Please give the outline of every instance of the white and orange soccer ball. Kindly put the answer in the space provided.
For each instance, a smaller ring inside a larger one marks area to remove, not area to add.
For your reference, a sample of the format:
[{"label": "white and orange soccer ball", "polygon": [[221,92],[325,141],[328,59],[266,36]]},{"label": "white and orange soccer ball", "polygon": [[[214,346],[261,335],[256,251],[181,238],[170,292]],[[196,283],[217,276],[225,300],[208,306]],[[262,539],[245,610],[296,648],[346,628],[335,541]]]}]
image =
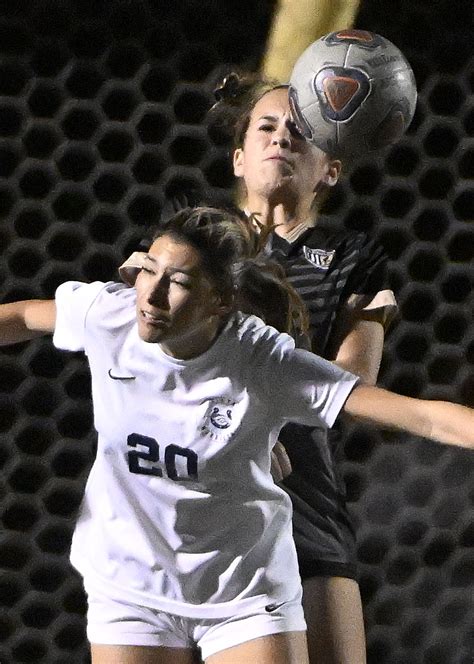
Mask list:
[{"label": "white and orange soccer ball", "polygon": [[411,67],[401,51],[387,39],[372,32],[357,30],[344,30],[328,34],[314,42],[304,51],[295,64],[290,80],[290,103],[295,121],[303,135],[326,152],[337,157],[352,157],[385,147],[399,139],[407,129],[415,112],[417,93],[415,78]]}]

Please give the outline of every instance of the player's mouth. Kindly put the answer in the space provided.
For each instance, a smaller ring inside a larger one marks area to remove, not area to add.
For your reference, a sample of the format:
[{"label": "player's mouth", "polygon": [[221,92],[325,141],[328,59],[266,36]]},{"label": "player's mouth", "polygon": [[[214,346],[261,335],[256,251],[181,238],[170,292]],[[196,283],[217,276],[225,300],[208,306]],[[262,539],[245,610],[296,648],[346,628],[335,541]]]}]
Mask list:
[{"label": "player's mouth", "polygon": [[143,321],[148,324],[158,327],[165,327],[169,325],[169,320],[167,317],[160,314],[156,314],[142,309],[140,312]]},{"label": "player's mouth", "polygon": [[291,160],[282,155],[273,155],[267,158],[268,161],[279,161],[284,163],[290,166],[292,166],[292,164]]}]

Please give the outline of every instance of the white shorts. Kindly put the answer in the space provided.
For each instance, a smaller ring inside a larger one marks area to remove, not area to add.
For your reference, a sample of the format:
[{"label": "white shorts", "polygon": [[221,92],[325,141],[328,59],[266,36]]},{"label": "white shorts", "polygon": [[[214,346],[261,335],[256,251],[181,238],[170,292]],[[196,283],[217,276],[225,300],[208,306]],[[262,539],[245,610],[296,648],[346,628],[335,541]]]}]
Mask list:
[{"label": "white shorts", "polygon": [[220,651],[260,637],[283,632],[306,630],[300,594],[291,600],[280,605],[268,605],[259,611],[224,619],[192,619],[154,609],[112,600],[105,596],[96,593],[88,596],[88,620],[87,635],[91,644],[151,646],[160,647],[200,649],[203,660]]}]

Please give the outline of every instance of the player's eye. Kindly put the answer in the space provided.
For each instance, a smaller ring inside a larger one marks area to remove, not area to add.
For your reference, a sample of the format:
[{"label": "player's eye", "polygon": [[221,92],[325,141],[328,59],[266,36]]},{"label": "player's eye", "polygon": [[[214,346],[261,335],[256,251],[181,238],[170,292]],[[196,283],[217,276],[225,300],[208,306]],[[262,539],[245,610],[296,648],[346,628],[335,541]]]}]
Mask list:
[{"label": "player's eye", "polygon": [[186,281],[179,279],[175,278],[171,278],[169,282],[178,285],[183,288],[188,289],[192,288],[191,287],[191,283],[190,281]]},{"label": "player's eye", "polygon": [[259,126],[259,130],[262,131],[266,132],[270,132],[274,130],[274,126],[270,124],[264,124]]},{"label": "player's eye", "polygon": [[145,273],[150,275],[154,274],[154,271],[150,268],[143,266],[140,268],[140,272]]}]

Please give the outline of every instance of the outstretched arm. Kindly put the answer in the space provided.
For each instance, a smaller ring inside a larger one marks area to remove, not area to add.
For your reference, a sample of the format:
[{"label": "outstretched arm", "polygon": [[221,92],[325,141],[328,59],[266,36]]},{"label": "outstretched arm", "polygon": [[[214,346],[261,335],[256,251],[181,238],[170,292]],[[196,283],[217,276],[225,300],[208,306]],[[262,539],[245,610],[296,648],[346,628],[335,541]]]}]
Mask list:
[{"label": "outstretched arm", "polygon": [[425,400],[403,396],[377,387],[362,385],[357,385],[352,391],[345,403],[344,412],[359,419],[363,419],[383,428],[396,429],[447,444],[470,448],[474,448],[474,410],[461,405],[443,401]]},{"label": "outstretched arm", "polygon": [[56,317],[56,306],[54,300],[27,300],[18,302],[0,305],[0,345],[7,345],[21,342],[29,340],[35,337],[54,333]]}]

